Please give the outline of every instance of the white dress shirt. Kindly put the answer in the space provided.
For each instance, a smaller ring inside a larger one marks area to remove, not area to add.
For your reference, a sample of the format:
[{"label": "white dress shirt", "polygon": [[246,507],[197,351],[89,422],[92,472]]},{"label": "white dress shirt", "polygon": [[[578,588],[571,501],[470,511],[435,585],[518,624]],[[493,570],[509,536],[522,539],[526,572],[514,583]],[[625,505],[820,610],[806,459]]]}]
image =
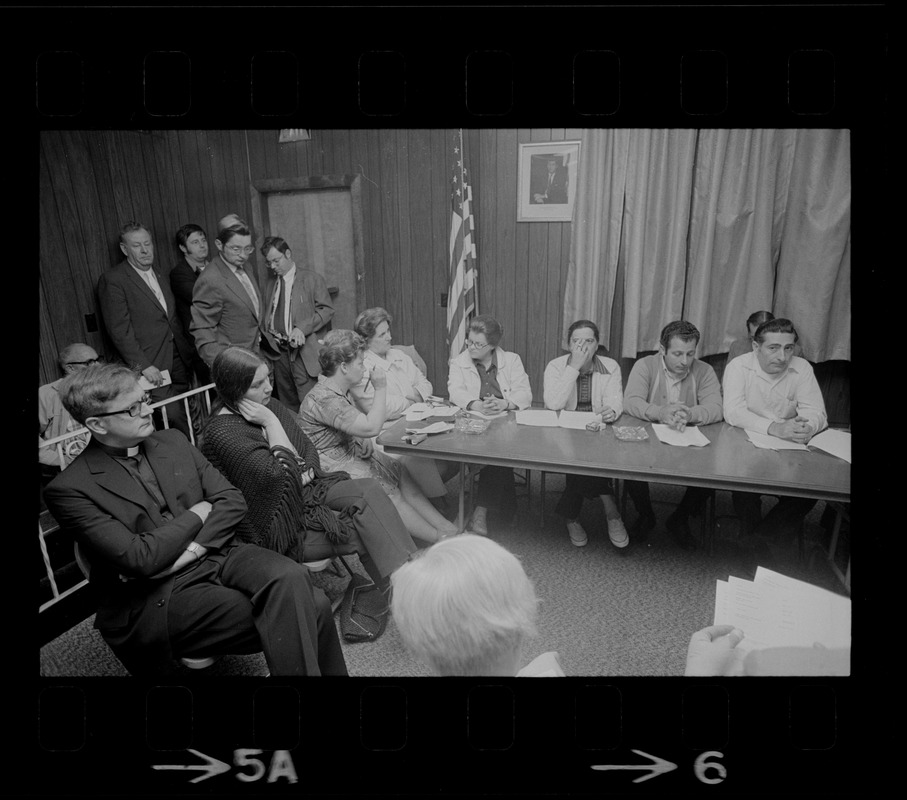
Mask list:
[{"label": "white dress shirt", "polygon": [[805,359],[793,356],[786,371],[776,376],[765,373],[760,366],[755,351],[734,358],[725,368],[723,383],[724,418],[730,424],[767,435],[770,424],[801,416],[808,420],[815,434],[827,427],[827,415],[823,397],[811,365]]}]

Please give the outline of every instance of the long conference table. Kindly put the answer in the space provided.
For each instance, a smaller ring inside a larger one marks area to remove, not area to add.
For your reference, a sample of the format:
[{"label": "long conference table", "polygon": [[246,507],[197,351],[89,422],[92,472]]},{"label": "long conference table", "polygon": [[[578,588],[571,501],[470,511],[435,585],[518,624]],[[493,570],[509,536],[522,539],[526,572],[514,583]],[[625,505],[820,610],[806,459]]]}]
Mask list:
[{"label": "long conference table", "polygon": [[[460,525],[464,525],[464,493],[466,464],[496,465],[547,472],[572,473],[642,481],[800,497],[845,504],[850,501],[850,463],[818,449],[777,451],[757,448],[749,440],[744,430],[723,422],[699,427],[711,444],[700,447],[677,447],[660,442],[649,423],[624,414],[613,425],[645,428],[649,438],[643,441],[626,441],[616,438],[612,424],[596,431],[516,424],[514,411],[504,416],[492,419],[486,432],[475,435],[454,430],[429,436],[415,446],[403,440],[406,430],[423,428],[438,419],[408,422],[403,418],[382,433],[377,440],[388,453],[453,461],[461,463],[460,500]],[[834,560],[835,536],[828,556],[838,577],[844,580]],[[714,518],[708,515],[705,523],[710,547]]]}]

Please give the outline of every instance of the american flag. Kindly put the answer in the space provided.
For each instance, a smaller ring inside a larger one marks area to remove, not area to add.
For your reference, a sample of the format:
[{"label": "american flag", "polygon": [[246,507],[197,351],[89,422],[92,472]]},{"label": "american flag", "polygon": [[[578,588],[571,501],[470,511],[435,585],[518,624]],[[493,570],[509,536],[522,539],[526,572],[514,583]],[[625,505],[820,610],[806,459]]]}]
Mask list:
[{"label": "american flag", "polygon": [[476,262],[476,250],[474,242],[474,220],[471,209],[471,189],[467,182],[467,172],[464,166],[462,142],[462,130],[454,147],[455,160],[451,182],[451,218],[449,264],[449,288],[447,310],[449,356],[454,359],[464,348],[468,321],[476,312],[477,299],[476,284],[477,275]]}]

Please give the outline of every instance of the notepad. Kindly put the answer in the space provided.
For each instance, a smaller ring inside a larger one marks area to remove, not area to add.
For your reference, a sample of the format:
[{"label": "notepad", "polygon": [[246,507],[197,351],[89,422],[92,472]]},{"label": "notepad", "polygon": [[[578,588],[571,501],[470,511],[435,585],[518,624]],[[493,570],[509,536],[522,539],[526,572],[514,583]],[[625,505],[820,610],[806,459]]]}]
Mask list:
[{"label": "notepad", "polygon": [[675,430],[664,424],[656,424],[652,423],[652,428],[658,439],[662,442],[671,445],[686,447],[691,446],[695,446],[700,447],[709,445],[711,441],[696,427],[687,427],[682,431]]},{"label": "notepad", "polygon": [[432,406],[426,403],[415,403],[407,409],[405,419],[409,422],[419,421],[433,417],[453,417],[458,411],[457,407],[445,406]]}]

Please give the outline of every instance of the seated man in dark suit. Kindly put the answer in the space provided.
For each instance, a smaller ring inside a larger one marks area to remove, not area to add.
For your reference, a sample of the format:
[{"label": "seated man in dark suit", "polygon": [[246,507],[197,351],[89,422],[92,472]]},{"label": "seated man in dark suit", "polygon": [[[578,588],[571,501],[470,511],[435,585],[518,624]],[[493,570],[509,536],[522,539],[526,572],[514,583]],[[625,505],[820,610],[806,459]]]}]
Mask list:
[{"label": "seated man in dark suit", "polygon": [[563,166],[561,158],[557,156],[550,156],[546,162],[546,172],[541,176],[537,178],[532,189],[532,202],[536,204],[544,203],[549,204],[564,204],[568,202],[568,180],[567,169]]},{"label": "seated man in dark suit", "polygon": [[[170,284],[175,299],[178,318],[189,341],[193,339],[190,329],[193,289],[199,276],[209,263],[209,248],[205,232],[198,224],[188,223],[179,228],[175,235],[177,245],[184,257],[173,268],[169,275]],[[200,384],[204,385],[210,382],[210,372],[207,366],[193,346],[191,366]]]},{"label": "seated man in dark suit", "polygon": [[133,371],[119,365],[98,364],[69,375],[61,386],[62,401],[70,414],[93,433],[87,448],[46,488],[45,503],[62,527],[72,533],[90,567],[90,580],[100,596],[95,625],[131,674],[146,673],[174,658],[263,652],[272,675],[347,675],[328,599],[311,584],[306,569],[283,555],[235,540],[233,531],[247,511],[241,494],[176,430],[154,432],[148,400]]}]

